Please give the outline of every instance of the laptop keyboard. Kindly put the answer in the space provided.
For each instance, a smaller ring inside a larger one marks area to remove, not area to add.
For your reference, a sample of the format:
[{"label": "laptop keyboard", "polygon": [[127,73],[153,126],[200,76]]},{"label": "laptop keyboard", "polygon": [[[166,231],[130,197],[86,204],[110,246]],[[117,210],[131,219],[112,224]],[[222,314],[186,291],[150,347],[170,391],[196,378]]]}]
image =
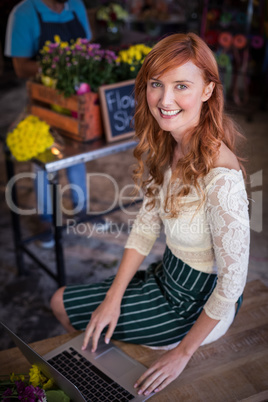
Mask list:
[{"label": "laptop keyboard", "polygon": [[135,397],[105,374],[71,347],[66,351],[62,352],[48,360],[49,363],[75,385],[83,395],[88,402],[103,401],[107,402],[109,401],[126,402],[135,398]]}]

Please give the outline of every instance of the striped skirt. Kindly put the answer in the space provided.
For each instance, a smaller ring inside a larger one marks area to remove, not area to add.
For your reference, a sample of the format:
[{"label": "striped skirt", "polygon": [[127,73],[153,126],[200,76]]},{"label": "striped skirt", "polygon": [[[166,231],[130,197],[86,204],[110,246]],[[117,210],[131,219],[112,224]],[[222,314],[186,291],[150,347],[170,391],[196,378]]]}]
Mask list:
[{"label": "striped skirt", "polygon": [[[215,287],[217,276],[201,272],[192,268],[173,255],[167,247],[161,261],[150,265],[146,271],[138,271],[130,283],[124,294],[121,305],[121,313],[113,335],[113,339],[151,346],[165,346],[180,341],[188,332],[195,322],[200,314],[204,305]],[[85,329],[93,312],[103,300],[115,277],[110,277],[101,283],[67,286],[64,292],[64,305],[72,325],[77,329]]]}]

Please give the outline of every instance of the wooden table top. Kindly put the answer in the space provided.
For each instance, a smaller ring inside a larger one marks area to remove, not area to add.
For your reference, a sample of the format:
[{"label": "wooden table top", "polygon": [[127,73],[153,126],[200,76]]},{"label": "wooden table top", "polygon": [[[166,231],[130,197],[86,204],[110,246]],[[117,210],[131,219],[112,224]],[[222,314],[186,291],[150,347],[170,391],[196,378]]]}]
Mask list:
[{"label": "wooden table top", "polygon": [[[211,344],[200,347],[194,355],[181,375],[164,390],[150,399],[155,402],[231,402],[235,401],[246,402],[268,402],[268,289],[260,280],[247,283],[244,295],[244,302],[233,324],[227,333],[219,340]],[[30,366],[17,347],[0,352],[0,375],[12,372],[20,373],[27,372]],[[127,344],[122,342],[114,341],[125,352],[148,367],[154,360],[165,352],[152,350],[138,345]],[[75,336],[77,334],[67,334],[30,344],[41,355],[45,354]]]}]

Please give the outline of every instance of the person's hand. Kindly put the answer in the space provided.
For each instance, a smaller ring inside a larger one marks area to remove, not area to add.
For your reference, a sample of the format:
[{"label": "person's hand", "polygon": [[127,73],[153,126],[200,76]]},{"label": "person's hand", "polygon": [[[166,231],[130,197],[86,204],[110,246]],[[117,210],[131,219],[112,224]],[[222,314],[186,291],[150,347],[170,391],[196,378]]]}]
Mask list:
[{"label": "person's hand", "polygon": [[105,343],[108,344],[116,326],[119,318],[120,312],[120,303],[116,302],[112,302],[106,299],[105,299],[92,314],[91,319],[86,327],[82,350],[85,350],[91,337],[92,337],[92,347],[91,351],[95,352],[97,348],[99,338],[104,328],[108,325],[108,329],[105,336]]},{"label": "person's hand", "polygon": [[179,349],[179,346],[174,349],[167,352],[163,355],[155,362],[151,366],[137,381],[134,386],[134,388],[139,388],[138,392],[139,396],[140,394],[148,395],[153,392],[158,392],[162,390],[169,384],[179,376],[189,361],[191,356],[183,354]]}]

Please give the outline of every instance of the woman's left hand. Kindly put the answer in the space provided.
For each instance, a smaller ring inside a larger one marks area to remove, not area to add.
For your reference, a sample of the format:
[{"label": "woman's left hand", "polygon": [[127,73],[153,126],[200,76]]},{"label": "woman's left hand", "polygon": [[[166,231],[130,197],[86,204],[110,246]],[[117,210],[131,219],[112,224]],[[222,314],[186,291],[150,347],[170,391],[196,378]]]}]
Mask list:
[{"label": "woman's left hand", "polygon": [[137,381],[134,386],[134,388],[139,388],[138,394],[141,395],[141,394],[148,395],[153,392],[158,392],[162,390],[169,384],[179,376],[187,364],[190,359],[191,355],[185,355],[180,349],[180,345],[174,349],[167,352],[156,361],[151,366]]}]

